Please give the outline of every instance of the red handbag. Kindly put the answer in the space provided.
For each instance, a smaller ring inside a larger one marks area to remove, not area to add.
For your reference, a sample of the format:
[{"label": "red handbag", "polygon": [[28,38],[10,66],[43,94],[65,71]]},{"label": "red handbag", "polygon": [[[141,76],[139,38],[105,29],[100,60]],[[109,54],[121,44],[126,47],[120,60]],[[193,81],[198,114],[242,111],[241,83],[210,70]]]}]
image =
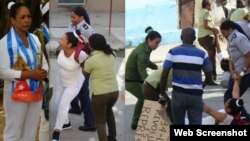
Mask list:
[{"label": "red handbag", "polygon": [[39,86],[34,94],[33,93],[27,83],[27,81],[23,80],[22,81],[18,81],[14,90],[11,98],[15,101],[19,101],[24,102],[40,101],[42,98],[42,88],[43,87]]}]

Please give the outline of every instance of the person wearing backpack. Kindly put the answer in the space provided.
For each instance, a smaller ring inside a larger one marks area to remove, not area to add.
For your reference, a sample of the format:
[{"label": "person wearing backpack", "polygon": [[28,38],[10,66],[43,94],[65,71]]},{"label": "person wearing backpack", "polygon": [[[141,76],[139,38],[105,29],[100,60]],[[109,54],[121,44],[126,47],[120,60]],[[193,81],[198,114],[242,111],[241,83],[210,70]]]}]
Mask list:
[{"label": "person wearing backpack", "polygon": [[[79,114],[83,113],[84,115],[84,125],[80,126],[79,125],[79,130],[86,131],[96,131],[95,123],[95,119],[92,108],[91,103],[89,91],[89,78],[85,76],[85,80],[80,91],[77,96],[78,97],[75,97],[71,103],[71,109],[70,107],[69,113]],[[82,7],[78,6],[74,8],[73,7],[71,14],[71,23],[68,28],[68,31],[74,32],[72,31],[79,30],[81,33],[82,37],[85,41],[83,42],[87,42],[88,38],[93,34],[93,30],[91,26],[89,24],[90,22],[87,11]],[[66,120],[63,129],[67,129],[71,128],[71,124],[69,120],[67,118]],[[87,46],[82,46],[82,48],[77,49],[82,50],[89,55],[91,51],[90,50]],[[77,56],[77,53],[74,55]],[[79,104],[79,100],[80,102],[80,107]]]},{"label": "person wearing backpack", "polygon": [[54,94],[55,98],[55,103],[58,110],[57,113],[56,121],[53,134],[52,137],[52,141],[59,141],[60,132],[68,116],[69,106],[70,108],[70,102],[76,97],[80,90],[84,82],[85,78],[82,72],[82,68],[80,64],[85,61],[88,56],[84,51],[80,51],[78,58],[79,63],[74,59],[74,55],[76,51],[77,46],[79,42],[82,42],[82,40],[79,36],[81,34],[79,30],[77,30],[73,32],[66,32],[61,39],[59,43],[60,45],[61,50],[59,53],[57,60],[59,67],[58,73],[59,75],[59,82],[55,84],[57,84],[56,90]]}]

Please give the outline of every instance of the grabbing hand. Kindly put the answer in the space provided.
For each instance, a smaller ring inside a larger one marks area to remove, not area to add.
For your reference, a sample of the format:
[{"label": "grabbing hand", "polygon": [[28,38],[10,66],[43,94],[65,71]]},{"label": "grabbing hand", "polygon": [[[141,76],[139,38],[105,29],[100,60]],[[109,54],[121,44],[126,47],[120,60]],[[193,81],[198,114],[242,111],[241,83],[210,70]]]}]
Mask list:
[{"label": "grabbing hand", "polygon": [[38,68],[32,71],[32,78],[40,81],[44,80],[47,76],[47,71],[43,69],[38,69]]},{"label": "grabbing hand", "polygon": [[213,27],[212,30],[215,35],[219,34],[220,32],[219,28],[217,27]]},{"label": "grabbing hand", "polygon": [[165,92],[164,94],[160,94],[159,97],[159,102],[163,107],[166,103],[170,103],[171,101],[167,94]]}]

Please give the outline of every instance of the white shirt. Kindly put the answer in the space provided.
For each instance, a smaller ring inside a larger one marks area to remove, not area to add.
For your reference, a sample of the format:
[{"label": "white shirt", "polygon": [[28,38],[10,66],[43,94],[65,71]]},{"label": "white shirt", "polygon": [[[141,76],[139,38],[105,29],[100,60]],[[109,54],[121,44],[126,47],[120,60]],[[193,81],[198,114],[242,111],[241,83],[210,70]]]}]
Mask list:
[{"label": "white shirt", "polygon": [[82,73],[82,67],[79,65],[89,56],[84,52],[82,51],[80,52],[78,60],[79,60],[79,63],[75,61],[74,57],[75,51],[70,57],[66,57],[63,50],[61,50],[58,57],[57,61],[59,65],[59,77],[60,81],[64,87],[66,87],[73,84],[74,83],[80,81],[81,79],[85,79]]},{"label": "white shirt", "polygon": [[[250,52],[250,42],[246,36],[238,31],[239,30],[234,30],[228,37],[228,45],[227,50],[231,60],[234,66],[235,71],[239,74],[241,72],[244,65],[246,59],[245,55],[249,52]],[[250,70],[246,71],[249,72],[249,71]]]},{"label": "white shirt", "polygon": [[86,37],[88,38],[93,34],[93,30],[91,26],[84,20],[82,21],[77,25],[76,26],[72,25],[72,23],[69,25],[68,30],[68,31],[72,32],[76,30],[76,29],[80,30],[81,34]]},{"label": "white shirt", "polygon": [[[7,33],[0,41],[0,49],[1,57],[0,64],[0,78],[5,80],[4,87],[4,92],[6,93],[10,93],[11,91],[10,86],[11,88],[11,83],[12,81],[16,81],[16,79],[21,77],[21,75],[22,71],[18,70],[11,69],[10,66],[10,60],[8,52],[7,41]],[[36,35],[31,34],[40,52],[41,45],[39,40]],[[42,68],[48,71],[48,65],[46,60],[44,56],[43,59],[43,61]],[[29,55],[30,56],[32,56],[32,52],[30,46],[30,44],[28,49],[27,47],[27,51]],[[14,52],[14,58],[18,57],[17,56],[16,52]],[[32,64],[34,62],[33,57],[30,57],[31,59]]]}]

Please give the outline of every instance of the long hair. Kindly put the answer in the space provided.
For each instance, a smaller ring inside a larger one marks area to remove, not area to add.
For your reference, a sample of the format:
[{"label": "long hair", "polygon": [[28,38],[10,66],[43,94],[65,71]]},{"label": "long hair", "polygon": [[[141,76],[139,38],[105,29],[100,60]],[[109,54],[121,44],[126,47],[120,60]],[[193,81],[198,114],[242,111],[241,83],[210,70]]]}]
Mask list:
[{"label": "long hair", "polygon": [[110,45],[107,44],[106,41],[105,37],[103,35],[96,33],[94,34],[92,34],[89,38],[89,43],[91,47],[95,50],[103,51],[106,55],[113,55],[115,58],[115,55],[110,46]]}]

